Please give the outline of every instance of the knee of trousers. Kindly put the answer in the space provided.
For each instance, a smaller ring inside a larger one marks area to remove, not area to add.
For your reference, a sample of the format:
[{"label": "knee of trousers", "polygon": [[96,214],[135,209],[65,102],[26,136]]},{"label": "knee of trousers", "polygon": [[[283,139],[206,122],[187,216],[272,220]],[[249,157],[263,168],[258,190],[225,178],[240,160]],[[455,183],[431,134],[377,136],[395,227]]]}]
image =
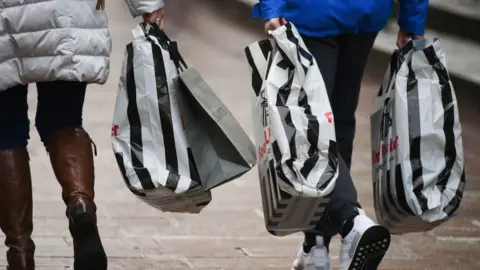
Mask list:
[{"label": "knee of trousers", "polygon": [[44,144],[46,146],[49,140],[50,136],[54,133],[65,129],[74,128],[83,128],[82,124],[82,120],[64,116],[60,116],[60,117],[52,119],[42,119],[37,117],[36,128],[39,134],[41,140]]},{"label": "knee of trousers", "polygon": [[0,151],[4,150],[26,148],[28,144],[29,136],[28,132],[28,128],[27,127],[27,131],[17,132],[11,132],[9,135],[8,133],[5,137],[2,133],[0,136]]},{"label": "knee of trousers", "polygon": [[28,143],[29,138],[30,122],[28,116],[27,93],[27,87],[20,86],[4,91],[0,91],[0,150],[14,149],[21,148],[26,148]]},{"label": "knee of trousers", "polygon": [[26,148],[28,144],[29,136],[29,127],[30,123],[28,120],[24,121],[14,121],[13,125],[4,125],[0,122],[0,151],[3,150],[11,149]]}]

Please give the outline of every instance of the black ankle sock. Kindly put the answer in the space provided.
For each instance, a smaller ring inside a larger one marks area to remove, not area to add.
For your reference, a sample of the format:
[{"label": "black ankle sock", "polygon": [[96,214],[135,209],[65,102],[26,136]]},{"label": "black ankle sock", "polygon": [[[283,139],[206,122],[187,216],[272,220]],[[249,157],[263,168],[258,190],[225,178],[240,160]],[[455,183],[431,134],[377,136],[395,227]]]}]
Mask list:
[{"label": "black ankle sock", "polygon": [[355,216],[348,218],[344,223],[340,231],[341,237],[344,238],[349,234],[353,227],[354,223],[354,219],[356,216],[355,214]]},{"label": "black ankle sock", "polygon": [[303,249],[304,253],[309,253],[310,251],[315,245],[307,244],[305,241],[303,244]]},{"label": "black ankle sock", "polygon": [[312,247],[313,248],[316,244],[316,235],[311,233],[305,233],[305,237],[303,245],[303,249],[305,253],[309,253]]}]

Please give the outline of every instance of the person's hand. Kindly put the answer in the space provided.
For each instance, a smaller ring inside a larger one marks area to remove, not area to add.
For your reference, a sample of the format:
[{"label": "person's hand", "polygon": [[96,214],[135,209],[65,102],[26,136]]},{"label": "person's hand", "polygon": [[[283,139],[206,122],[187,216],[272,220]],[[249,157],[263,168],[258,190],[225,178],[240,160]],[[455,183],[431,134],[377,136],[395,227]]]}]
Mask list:
[{"label": "person's hand", "polygon": [[272,18],[265,22],[265,31],[267,34],[269,30],[274,30],[284,25],[286,22],[285,18]]},{"label": "person's hand", "polygon": [[163,21],[164,13],[163,9],[160,9],[151,13],[144,13],[142,16],[145,24],[155,24],[155,23],[159,25],[160,29],[163,29]]},{"label": "person's hand", "polygon": [[411,34],[406,31],[402,30],[399,30],[396,44],[398,48],[402,48],[403,47],[408,43],[410,39],[417,40],[424,39],[424,36],[422,35],[415,35]]}]

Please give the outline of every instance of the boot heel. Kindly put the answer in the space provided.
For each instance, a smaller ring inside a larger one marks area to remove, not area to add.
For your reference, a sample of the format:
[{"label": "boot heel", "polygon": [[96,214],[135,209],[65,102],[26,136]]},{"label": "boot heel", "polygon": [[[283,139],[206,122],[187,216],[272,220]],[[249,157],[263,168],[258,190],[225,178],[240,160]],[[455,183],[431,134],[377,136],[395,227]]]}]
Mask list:
[{"label": "boot heel", "polygon": [[72,217],[73,225],[74,223],[73,232],[75,236],[76,237],[81,238],[94,236],[97,234],[97,230],[94,217],[90,214],[86,213],[80,213],[82,214],[78,214],[74,217]]},{"label": "boot heel", "polygon": [[74,270],[107,270],[107,258],[98,231],[95,216],[89,213],[80,213],[71,217],[72,224],[71,225],[72,234],[74,238],[75,246]]}]

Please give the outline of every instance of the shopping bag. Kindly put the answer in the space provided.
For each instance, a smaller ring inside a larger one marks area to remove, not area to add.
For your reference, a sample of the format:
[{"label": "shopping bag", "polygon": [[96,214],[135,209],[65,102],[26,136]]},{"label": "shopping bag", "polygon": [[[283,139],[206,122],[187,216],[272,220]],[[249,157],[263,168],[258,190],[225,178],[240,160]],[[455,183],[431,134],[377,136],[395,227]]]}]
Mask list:
[{"label": "shopping bag", "polygon": [[179,84],[188,103],[188,108],[192,111],[194,118],[185,127],[188,141],[196,142],[191,144],[193,155],[195,159],[201,161],[201,165],[198,169],[202,185],[206,189],[210,189],[235,179],[247,172],[256,164],[256,159],[255,148],[249,137],[229,110],[200,75],[195,68],[190,67],[181,72],[179,78]]},{"label": "shopping bag", "polygon": [[411,41],[403,48],[394,52],[381,88],[376,99],[371,117],[372,175],[374,194],[374,204],[378,222],[388,228],[393,234],[400,234],[430,230],[454,216],[460,205],[465,184],[463,148],[457,100],[446,66],[445,53],[438,39],[428,39],[426,40]]},{"label": "shopping bag", "polygon": [[175,80],[178,76],[177,68],[170,56],[170,47],[174,47],[176,43],[169,41],[164,34],[155,26],[140,24],[133,30],[134,40],[127,46],[119,84],[112,129],[112,147],[120,170],[127,186],[136,196],[148,204],[163,211],[198,213],[211,201],[211,194],[202,187],[196,164],[182,124],[182,117],[188,118],[188,111],[180,112],[181,94],[178,90],[178,84]]},{"label": "shopping bag", "polygon": [[322,216],[338,176],[338,152],[335,137],[334,121],[324,81],[314,58],[308,50],[293,24],[289,23],[271,32],[272,40],[264,40],[251,44],[245,49],[246,55],[251,71],[254,96],[253,107],[253,120],[260,182],[265,222],[267,230],[274,235],[281,236],[314,228]]}]

